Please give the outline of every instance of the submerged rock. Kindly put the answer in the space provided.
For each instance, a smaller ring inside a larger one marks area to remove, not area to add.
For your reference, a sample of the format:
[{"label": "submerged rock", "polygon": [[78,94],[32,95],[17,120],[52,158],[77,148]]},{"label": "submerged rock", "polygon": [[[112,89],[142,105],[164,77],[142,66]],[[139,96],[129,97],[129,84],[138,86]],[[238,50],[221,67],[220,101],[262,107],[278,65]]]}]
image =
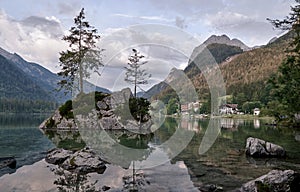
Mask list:
[{"label": "submerged rock", "polygon": [[280,146],[257,138],[249,137],[248,139],[247,137],[246,148],[246,154],[255,157],[269,157],[267,156],[274,157],[284,157],[286,154],[286,152],[284,148]]},{"label": "submerged rock", "polygon": [[56,149],[48,153],[45,159],[48,163],[57,165],[65,170],[82,174],[85,174],[95,172],[102,174],[105,171],[106,167],[105,162],[91,150],[86,148],[79,151],[75,152],[73,152],[68,150],[60,149]]},{"label": "submerged rock", "polygon": [[300,174],[292,170],[283,170],[285,171],[277,170],[273,170],[268,173],[258,178],[248,182],[241,187],[238,191],[241,192],[252,192],[263,191],[268,192],[266,191],[275,192],[295,192],[299,191],[300,187]]}]

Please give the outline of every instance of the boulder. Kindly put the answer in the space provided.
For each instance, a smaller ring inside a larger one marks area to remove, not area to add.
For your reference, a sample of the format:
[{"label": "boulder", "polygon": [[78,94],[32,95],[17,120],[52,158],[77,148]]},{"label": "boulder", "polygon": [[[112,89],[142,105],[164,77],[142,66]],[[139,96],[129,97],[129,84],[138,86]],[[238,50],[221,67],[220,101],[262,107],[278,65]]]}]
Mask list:
[{"label": "boulder", "polygon": [[284,157],[286,154],[286,152],[284,148],[280,146],[257,138],[249,137],[248,139],[247,137],[246,148],[246,154],[255,157]]},{"label": "boulder", "polygon": [[46,157],[45,159],[48,163],[57,165],[65,170],[82,174],[85,174],[95,172],[102,174],[105,171],[106,167],[105,162],[91,150],[87,148],[74,152],[68,150],[60,149],[55,149],[49,152]]},{"label": "boulder", "polygon": [[292,170],[283,170],[285,171],[277,170],[273,170],[268,173],[258,178],[248,182],[241,187],[238,191],[241,192],[255,192],[259,191],[282,192],[294,192],[299,191],[300,187],[300,174]]},{"label": "boulder", "polygon": [[48,152],[48,154],[46,156],[45,160],[46,162],[51,164],[58,165],[62,163],[73,154],[73,152],[68,150],[60,149],[55,149],[53,150]]},{"label": "boulder", "polygon": [[42,123],[39,127],[41,129],[49,129],[66,130],[64,129],[73,130],[77,130],[78,128],[76,125],[75,121],[73,118],[67,119],[66,118],[61,116],[59,110],[56,110],[52,116],[47,119],[43,122]]},{"label": "boulder", "polygon": [[105,171],[106,167],[105,163],[93,152],[90,150],[83,149],[83,150],[78,151],[71,155],[67,160],[62,163],[61,167],[66,170],[71,171],[73,171],[77,173],[85,174],[95,172],[101,174]]},{"label": "boulder", "polygon": [[0,160],[0,169],[5,168],[3,167],[8,167],[12,169],[15,169],[16,167],[16,163],[17,165],[16,159],[13,157],[1,157]]}]

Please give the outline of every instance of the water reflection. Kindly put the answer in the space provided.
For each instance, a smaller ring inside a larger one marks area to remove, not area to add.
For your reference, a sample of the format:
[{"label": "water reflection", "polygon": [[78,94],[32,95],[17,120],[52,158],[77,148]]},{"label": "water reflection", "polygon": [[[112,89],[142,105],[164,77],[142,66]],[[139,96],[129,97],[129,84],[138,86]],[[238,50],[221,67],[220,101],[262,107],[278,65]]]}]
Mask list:
[{"label": "water reflection", "polygon": [[[42,159],[47,151],[54,146],[47,138],[38,128],[39,123],[41,123],[45,117],[43,115],[23,114],[10,114],[6,115],[0,114],[0,157],[15,157],[17,163],[16,168],[19,168],[25,165],[29,165],[34,163]],[[7,173],[11,173],[17,171],[14,169],[4,168],[0,170],[0,176],[1,176]]]},{"label": "water reflection", "polygon": [[260,120],[258,119],[254,119],[253,122],[254,128],[258,129],[259,127],[260,129]]},{"label": "water reflection", "polygon": [[[153,175],[149,176],[159,175],[161,170],[169,163],[174,164],[181,162],[186,166],[191,176],[191,179],[196,187],[200,187],[206,184],[216,184],[221,187],[226,191],[235,189],[245,182],[262,175],[275,168],[283,168],[287,166],[294,169],[299,170],[300,155],[299,144],[295,139],[295,133],[288,129],[272,128],[265,126],[263,121],[257,119],[253,120],[246,120],[217,118],[208,120],[188,119],[180,119],[166,118],[162,126],[150,135],[141,135],[120,131],[86,130],[80,133],[80,137],[90,146],[92,145],[94,149],[100,151],[104,157],[113,158],[107,160],[128,169],[133,167],[139,171],[151,172]],[[288,153],[288,159],[274,159],[266,161],[260,161],[256,159],[246,157],[244,153],[245,142],[248,136],[261,138],[274,143],[284,146]],[[199,153],[199,145],[206,145],[207,149],[204,153]],[[216,140],[211,140],[203,135],[217,135]],[[172,176],[170,175],[162,181],[173,180]],[[209,124],[216,128],[212,129],[207,128]],[[175,167],[172,173],[176,174]],[[53,138],[62,138],[61,137],[51,137]],[[69,135],[67,138],[72,139]]]},{"label": "water reflection", "polygon": [[96,191],[96,185],[97,181],[91,182],[89,182],[88,177],[89,179],[90,175],[77,173],[73,172],[66,171],[61,168],[56,168],[54,171],[54,172],[57,177],[54,182],[55,185],[57,185],[57,189],[60,191],[92,191]]},{"label": "water reflection", "polygon": [[198,124],[198,119],[194,119],[190,120],[189,118],[182,118],[180,122],[180,124],[181,128],[186,129],[192,131],[194,131],[196,133],[200,132],[202,128],[201,129],[201,125]]},{"label": "water reflection", "polygon": [[55,145],[57,148],[61,148],[71,150],[78,150],[83,148],[87,145],[86,144],[83,140],[79,132],[77,131],[62,131],[52,130],[48,131],[48,130],[43,133],[55,144]]}]

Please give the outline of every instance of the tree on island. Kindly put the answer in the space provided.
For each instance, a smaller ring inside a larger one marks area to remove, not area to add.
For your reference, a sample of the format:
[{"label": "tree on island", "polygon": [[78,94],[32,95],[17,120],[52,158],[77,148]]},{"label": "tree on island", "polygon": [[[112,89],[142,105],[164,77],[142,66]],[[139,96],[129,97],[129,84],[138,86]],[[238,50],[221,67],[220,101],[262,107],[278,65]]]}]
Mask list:
[{"label": "tree on island", "polygon": [[[60,52],[60,58],[59,58],[61,70],[58,75],[64,78],[58,83],[60,86],[60,90],[65,87],[66,93],[76,87],[80,93],[83,93],[84,79],[89,78],[90,74],[89,70],[92,70],[99,75],[98,68],[104,65],[101,62],[101,54],[103,50],[98,49],[96,45],[97,41],[101,38],[97,33],[97,29],[90,25],[88,21],[85,20],[84,8],[82,8],[78,16],[74,17],[74,22],[75,26],[71,27],[69,31],[70,35],[66,35],[61,39],[69,43],[69,49],[65,51]],[[73,83],[78,76],[78,84]]]},{"label": "tree on island", "polygon": [[141,84],[148,84],[148,80],[151,76],[151,74],[146,73],[146,70],[144,69],[140,69],[141,66],[147,63],[147,61],[141,61],[142,58],[144,58],[144,55],[140,54],[136,49],[132,49],[133,53],[128,58],[128,67],[125,67],[126,71],[126,74],[125,81],[130,83],[134,85],[134,96],[136,99],[137,95],[137,86]]},{"label": "tree on island", "polygon": [[289,48],[287,51],[287,58],[284,60],[279,68],[278,74],[274,77],[272,77],[270,81],[273,86],[272,94],[275,98],[274,102],[278,101],[279,116],[277,113],[277,120],[280,120],[284,117],[288,116],[288,118],[294,125],[300,121],[294,116],[296,115],[300,116],[300,101],[299,97],[300,93],[300,0],[295,0],[297,4],[291,8],[291,13],[285,19],[281,20],[275,20],[267,19],[277,28],[283,30],[288,30],[292,32],[293,38]]},{"label": "tree on island", "polygon": [[129,103],[129,105],[130,111],[135,120],[137,120],[139,123],[148,121],[150,117],[149,113],[150,103],[147,99],[143,98],[137,98],[137,86],[141,84],[148,84],[148,80],[151,76],[151,74],[148,74],[145,69],[140,69],[141,66],[147,63],[147,61],[141,61],[144,57],[144,55],[140,54],[136,49],[132,49],[132,53],[128,58],[128,65],[129,66],[125,67],[126,71],[126,75],[124,80],[129,83],[134,85],[134,98],[130,98]]}]

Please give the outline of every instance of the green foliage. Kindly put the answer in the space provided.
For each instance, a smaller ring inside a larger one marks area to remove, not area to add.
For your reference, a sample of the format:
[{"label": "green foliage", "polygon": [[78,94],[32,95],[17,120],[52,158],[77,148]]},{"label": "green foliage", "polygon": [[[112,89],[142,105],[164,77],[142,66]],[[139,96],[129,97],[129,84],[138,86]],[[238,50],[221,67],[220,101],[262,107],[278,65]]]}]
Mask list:
[{"label": "green foliage", "polygon": [[129,108],[131,113],[135,120],[139,121],[140,122],[144,122],[148,121],[150,117],[149,113],[150,105],[151,104],[147,99],[143,98],[130,98],[129,101]]},{"label": "green foliage", "polygon": [[291,124],[300,124],[299,120],[295,119],[295,114],[300,114],[300,101],[299,97],[300,93],[300,25],[299,21],[300,17],[300,1],[296,0],[297,4],[293,7],[291,7],[291,12],[288,17],[283,20],[270,20],[273,25],[277,28],[284,30],[291,30],[293,33],[293,40],[290,44],[290,46],[288,49],[288,55],[286,59],[282,63],[278,70],[278,74],[270,80],[270,84],[273,86],[272,95],[274,99],[278,101],[277,110],[281,114],[275,116],[278,120],[283,119],[279,117],[285,117],[287,116]]},{"label": "green foliage", "polygon": [[104,93],[96,91],[97,92],[92,92],[87,94],[83,93],[79,94],[73,101],[74,111],[75,114],[87,115],[94,109],[100,110],[99,109],[96,102],[101,101],[106,97],[110,95],[105,93]]},{"label": "green foliage", "polygon": [[167,109],[167,114],[170,115],[177,113],[179,109],[179,104],[177,99],[175,98],[171,98],[173,99],[170,99],[166,107]]},{"label": "green foliage", "polygon": [[210,98],[209,100],[203,103],[202,104],[199,111],[200,114],[207,114],[211,113],[211,105]]},{"label": "green foliage", "polygon": [[261,108],[262,106],[261,102],[259,101],[253,101],[251,102],[244,102],[242,106],[242,108],[243,112],[247,113],[251,113],[251,114],[253,113],[253,109],[257,108]]},{"label": "green foliage", "polygon": [[264,183],[260,181],[255,181],[255,184],[258,192],[269,192],[273,191],[270,189],[270,185],[266,183]]},{"label": "green foliage", "polygon": [[51,117],[46,123],[45,125],[47,129],[48,128],[51,129],[56,127],[55,123],[55,119],[54,121]]},{"label": "green foliage", "polygon": [[59,111],[61,116],[66,118],[67,119],[75,118],[74,117],[73,111],[72,100],[69,100],[64,103],[66,104],[63,104],[60,108],[59,106]]},{"label": "green foliage", "polygon": [[248,99],[244,93],[242,92],[238,93],[237,94],[233,96],[233,103],[238,104],[239,107],[243,105]]},{"label": "green foliage", "polygon": [[71,35],[64,36],[62,40],[68,42],[70,49],[66,51],[62,51],[59,58],[61,70],[58,74],[64,78],[58,83],[61,89],[64,88],[68,91],[72,90],[74,86],[78,86],[74,82],[76,78],[79,78],[79,92],[83,93],[83,80],[90,77],[90,73],[89,70],[92,70],[97,73],[99,69],[102,65],[101,60],[101,52],[104,50],[99,50],[96,46],[96,41],[101,38],[97,33],[97,29],[90,25],[88,21],[85,20],[84,8],[82,8],[78,16],[74,17],[74,22],[75,26],[71,27],[69,31]]}]

